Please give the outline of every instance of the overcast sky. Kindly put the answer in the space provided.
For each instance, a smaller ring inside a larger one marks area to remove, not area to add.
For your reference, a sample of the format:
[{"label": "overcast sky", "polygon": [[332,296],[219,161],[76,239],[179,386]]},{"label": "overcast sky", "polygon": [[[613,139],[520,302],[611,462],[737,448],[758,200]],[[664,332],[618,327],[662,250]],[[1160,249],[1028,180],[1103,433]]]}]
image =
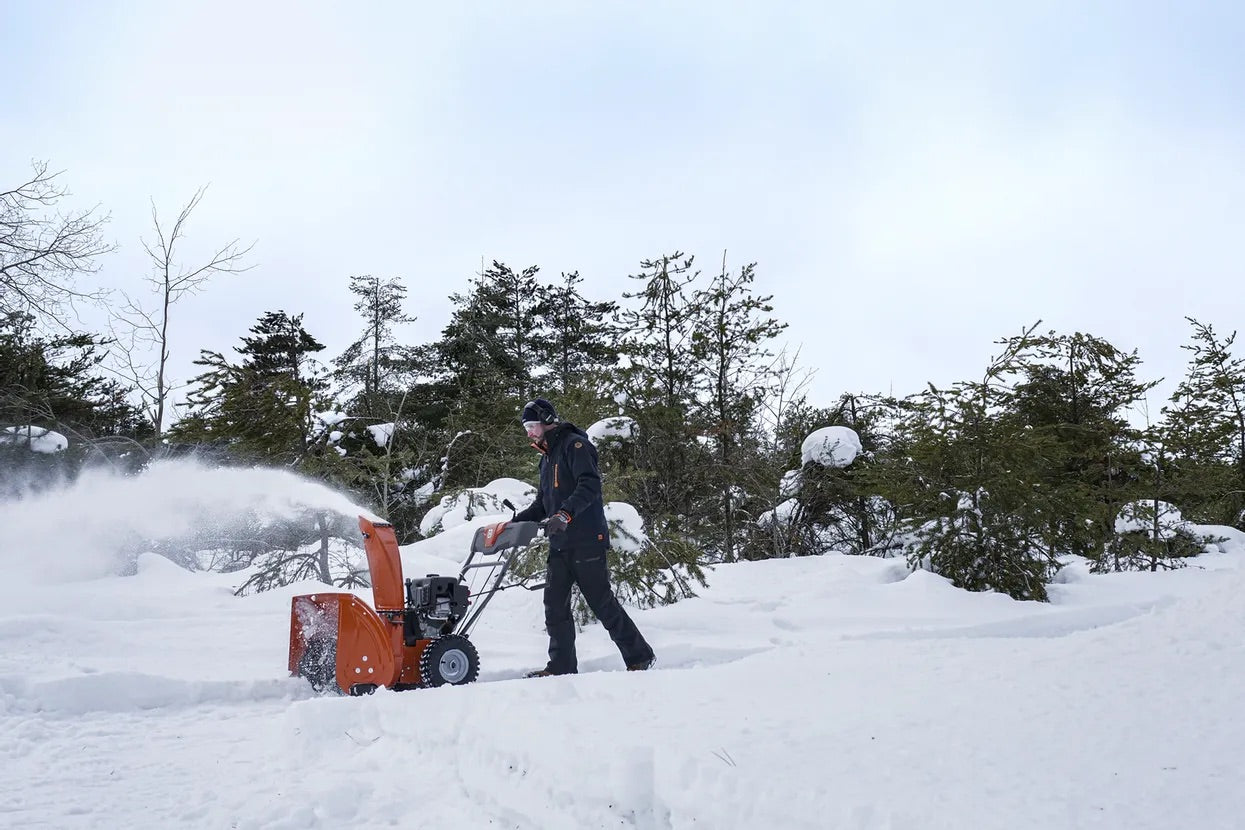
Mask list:
[{"label": "overcast sky", "polygon": [[358,328],[346,284],[351,273],[402,277],[410,288],[411,341],[433,340],[449,317],[449,301],[486,259],[541,267],[546,275],[579,269],[591,299],[615,299],[641,260],[678,249],[695,255],[706,271],[751,261],[807,366],[817,369],[814,402],[828,405],[842,391],[903,393],[980,374],[997,340],[1040,318],[1048,328],[1087,331],[1140,351],[1151,377],[1181,375],[1190,314],[1228,331],[1245,323],[1245,3],[1041,2],[1002,12],[999,3],[724,2],[331,3],[0,0],[0,184],[18,182],[36,157],[64,170],[74,206],[103,205],[119,250],[103,260],[100,280],[133,291],[147,268],[138,238],[150,232],[150,199],[171,217],[203,183],[211,187],[189,226],[188,263],[232,237],[256,242],[249,273],[220,278],[175,309],[174,373],[185,380],[199,348],[229,349],[265,309],[304,313],[306,327],[336,355]]}]

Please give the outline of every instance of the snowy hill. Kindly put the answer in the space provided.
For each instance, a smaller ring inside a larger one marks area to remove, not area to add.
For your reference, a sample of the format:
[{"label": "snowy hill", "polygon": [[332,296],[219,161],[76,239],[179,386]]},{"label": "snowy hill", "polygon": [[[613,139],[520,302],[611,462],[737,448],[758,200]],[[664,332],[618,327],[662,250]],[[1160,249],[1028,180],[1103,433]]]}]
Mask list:
[{"label": "snowy hill", "polygon": [[[317,696],[285,670],[290,598],[309,584],[242,598],[232,595],[240,576],[187,572],[154,555],[143,555],[131,576],[100,576],[68,498],[0,507],[0,736],[0,828],[324,828],[410,826],[441,828],[882,828],[1234,828],[1242,826],[1245,725],[1239,694],[1245,679],[1245,547],[1235,542],[1177,572],[1094,576],[1078,564],[1065,570],[1049,604],[1021,603],[996,594],[969,594],[893,560],[836,556],[720,566],[698,598],[633,615],[658,654],[658,672],[627,673],[599,625],[582,631],[579,676],[526,681],[520,674],[545,662],[540,597],[520,590],[499,595],[472,636],[482,654],[481,680],[473,685],[351,698]],[[452,572],[466,553],[470,524],[403,550],[406,575]],[[95,539],[109,520],[128,521],[125,507],[96,490]]]}]

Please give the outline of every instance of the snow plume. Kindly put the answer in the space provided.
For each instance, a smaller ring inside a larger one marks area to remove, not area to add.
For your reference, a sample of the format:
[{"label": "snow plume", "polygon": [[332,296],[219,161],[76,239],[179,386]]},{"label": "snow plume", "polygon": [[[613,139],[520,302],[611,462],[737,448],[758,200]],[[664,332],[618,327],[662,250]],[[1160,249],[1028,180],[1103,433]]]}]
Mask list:
[{"label": "snow plume", "polygon": [[322,484],[281,469],[209,467],[192,460],[157,461],[141,474],[126,476],[102,470],[85,471],[73,484],[16,501],[0,502],[0,572],[8,586],[20,590],[23,585],[75,581],[125,572],[140,554],[156,550],[163,552],[207,532],[219,538],[257,524],[270,526],[323,512],[352,521],[358,514],[376,520],[370,512]]}]

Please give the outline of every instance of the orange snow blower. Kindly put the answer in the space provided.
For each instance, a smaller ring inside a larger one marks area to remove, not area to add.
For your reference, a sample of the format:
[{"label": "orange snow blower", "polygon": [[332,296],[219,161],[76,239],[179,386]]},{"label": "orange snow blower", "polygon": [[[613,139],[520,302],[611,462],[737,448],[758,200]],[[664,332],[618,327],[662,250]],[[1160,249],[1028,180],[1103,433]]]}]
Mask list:
[{"label": "orange snow blower", "polygon": [[[399,550],[393,526],[359,517],[372,582],[374,609],[351,593],[320,593],[296,596],[292,601],[288,667],[291,674],[305,677],[316,690],[355,695],[370,693],[380,686],[397,690],[471,683],[479,674],[479,656],[468,635],[491,598],[500,590],[515,554],[532,543],[542,529],[539,522],[503,522],[476,529],[469,555],[458,577],[431,575],[403,581]],[[466,578],[469,572],[485,569],[481,589],[473,595]],[[534,590],[544,586],[520,583],[516,586]]]}]

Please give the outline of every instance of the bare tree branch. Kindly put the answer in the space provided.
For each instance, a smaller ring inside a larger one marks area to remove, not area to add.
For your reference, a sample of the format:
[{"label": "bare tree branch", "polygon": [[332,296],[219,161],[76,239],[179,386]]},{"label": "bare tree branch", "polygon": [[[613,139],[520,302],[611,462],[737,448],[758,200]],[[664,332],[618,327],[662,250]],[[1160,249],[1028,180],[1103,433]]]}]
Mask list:
[{"label": "bare tree branch", "polygon": [[[242,247],[237,239],[217,249],[206,262],[196,267],[185,267],[178,261],[178,243],[184,239],[186,223],[207,192],[205,186],[199,188],[179,213],[169,229],[162,223],[154,199],[150,205],[155,238],[154,243],[140,240],[152,265],[152,273],[144,278],[157,298],[155,308],[147,308],[127,295],[125,304],[113,314],[117,324],[130,331],[125,343],[113,325],[113,333],[118,342],[118,372],[139,390],[145,408],[158,436],[162,434],[172,386],[168,378],[171,307],[184,296],[199,293],[212,275],[243,273],[252,267],[241,264],[255,244]],[[149,363],[144,363],[135,356],[144,350],[156,353]]]},{"label": "bare tree branch", "polygon": [[96,213],[97,208],[65,214],[52,210],[70,192],[56,181],[61,172],[50,173],[46,162],[36,160],[32,165],[32,176],[18,186],[0,193],[0,312],[31,311],[50,321],[64,326],[58,315],[76,300],[98,301],[104,297],[105,291],[80,289],[75,284],[78,277],[98,271],[96,258],[115,249],[100,236],[110,216]]}]

